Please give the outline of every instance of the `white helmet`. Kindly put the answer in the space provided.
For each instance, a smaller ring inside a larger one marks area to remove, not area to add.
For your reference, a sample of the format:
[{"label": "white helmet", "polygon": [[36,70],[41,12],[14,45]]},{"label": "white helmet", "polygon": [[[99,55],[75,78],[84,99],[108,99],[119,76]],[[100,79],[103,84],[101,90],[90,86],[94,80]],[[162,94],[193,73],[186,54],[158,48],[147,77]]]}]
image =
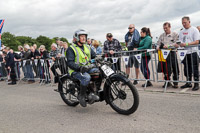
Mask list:
[{"label": "white helmet", "polygon": [[76,31],[75,32],[73,37],[76,39],[77,43],[80,39],[79,38],[80,35],[86,35],[86,40],[88,35],[87,32],[85,30],[81,29],[80,29]]}]

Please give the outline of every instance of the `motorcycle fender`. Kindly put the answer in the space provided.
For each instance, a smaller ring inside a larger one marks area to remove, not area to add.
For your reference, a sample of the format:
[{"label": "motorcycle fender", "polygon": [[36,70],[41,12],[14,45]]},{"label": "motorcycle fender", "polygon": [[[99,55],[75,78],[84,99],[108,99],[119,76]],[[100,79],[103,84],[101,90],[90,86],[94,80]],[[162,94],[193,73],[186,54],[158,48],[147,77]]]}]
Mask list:
[{"label": "motorcycle fender", "polygon": [[63,80],[67,78],[70,78],[71,80],[71,76],[68,74],[66,74],[61,77],[59,77],[59,78],[58,88],[59,92],[62,85]]},{"label": "motorcycle fender", "polygon": [[130,81],[129,79],[122,75],[118,74],[114,74],[110,76],[109,79],[107,79],[104,85],[104,91],[103,89],[104,93],[104,98],[107,104],[109,104],[108,99],[107,95],[108,97],[108,89],[110,85],[109,86],[109,81],[107,80],[111,80],[111,81],[115,79],[120,79],[120,80],[125,82],[126,83]]},{"label": "motorcycle fender", "polygon": [[67,78],[71,79],[71,76],[68,74],[66,74],[61,77],[60,78],[59,82],[62,82],[63,80],[63,79]]}]

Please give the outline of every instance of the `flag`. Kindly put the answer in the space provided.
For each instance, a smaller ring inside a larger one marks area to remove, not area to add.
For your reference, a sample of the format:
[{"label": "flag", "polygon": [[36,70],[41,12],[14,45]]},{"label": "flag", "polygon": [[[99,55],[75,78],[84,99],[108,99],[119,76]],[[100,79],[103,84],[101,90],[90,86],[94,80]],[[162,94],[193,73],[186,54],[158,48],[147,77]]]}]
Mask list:
[{"label": "flag", "polygon": [[166,59],[167,58],[170,52],[170,50],[163,50],[162,48],[161,52],[162,50],[163,58]]},{"label": "flag", "polygon": [[5,20],[0,20],[0,51],[1,49],[1,32],[3,27],[4,21]]}]

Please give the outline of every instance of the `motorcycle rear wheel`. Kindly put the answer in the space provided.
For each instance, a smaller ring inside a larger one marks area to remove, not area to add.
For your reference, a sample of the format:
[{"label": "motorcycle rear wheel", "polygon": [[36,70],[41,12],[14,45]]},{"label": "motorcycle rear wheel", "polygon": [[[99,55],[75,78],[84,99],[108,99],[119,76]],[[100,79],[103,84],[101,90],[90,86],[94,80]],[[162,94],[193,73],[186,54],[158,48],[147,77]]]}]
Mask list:
[{"label": "motorcycle rear wheel", "polygon": [[64,102],[69,106],[76,106],[80,103],[79,102],[77,98],[78,94],[77,88],[72,89],[68,86],[71,86],[69,85],[74,83],[73,82],[72,80],[68,78],[64,78],[63,80],[62,78],[62,82],[59,82],[58,89],[61,97]]}]

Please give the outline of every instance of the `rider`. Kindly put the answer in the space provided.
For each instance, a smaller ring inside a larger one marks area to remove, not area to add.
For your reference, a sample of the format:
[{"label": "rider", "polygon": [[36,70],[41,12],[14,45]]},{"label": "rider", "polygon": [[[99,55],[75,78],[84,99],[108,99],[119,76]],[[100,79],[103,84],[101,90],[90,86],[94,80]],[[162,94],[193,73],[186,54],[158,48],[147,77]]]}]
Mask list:
[{"label": "rider", "polygon": [[[78,99],[81,105],[81,106],[86,107],[86,100],[85,102],[86,97],[86,93],[87,87],[90,81],[91,77],[89,73],[92,73],[99,72],[99,70],[98,68],[94,68],[90,69],[88,66],[92,63],[90,63],[91,59],[95,58],[96,54],[95,53],[90,47],[90,46],[86,44],[87,42],[87,37],[88,35],[86,31],[81,29],[80,29],[76,31],[73,37],[74,43],[67,49],[66,53],[69,70],[69,74],[74,78],[79,80],[80,82],[80,92],[78,96]],[[93,94],[93,99],[98,99],[98,96]]]}]

